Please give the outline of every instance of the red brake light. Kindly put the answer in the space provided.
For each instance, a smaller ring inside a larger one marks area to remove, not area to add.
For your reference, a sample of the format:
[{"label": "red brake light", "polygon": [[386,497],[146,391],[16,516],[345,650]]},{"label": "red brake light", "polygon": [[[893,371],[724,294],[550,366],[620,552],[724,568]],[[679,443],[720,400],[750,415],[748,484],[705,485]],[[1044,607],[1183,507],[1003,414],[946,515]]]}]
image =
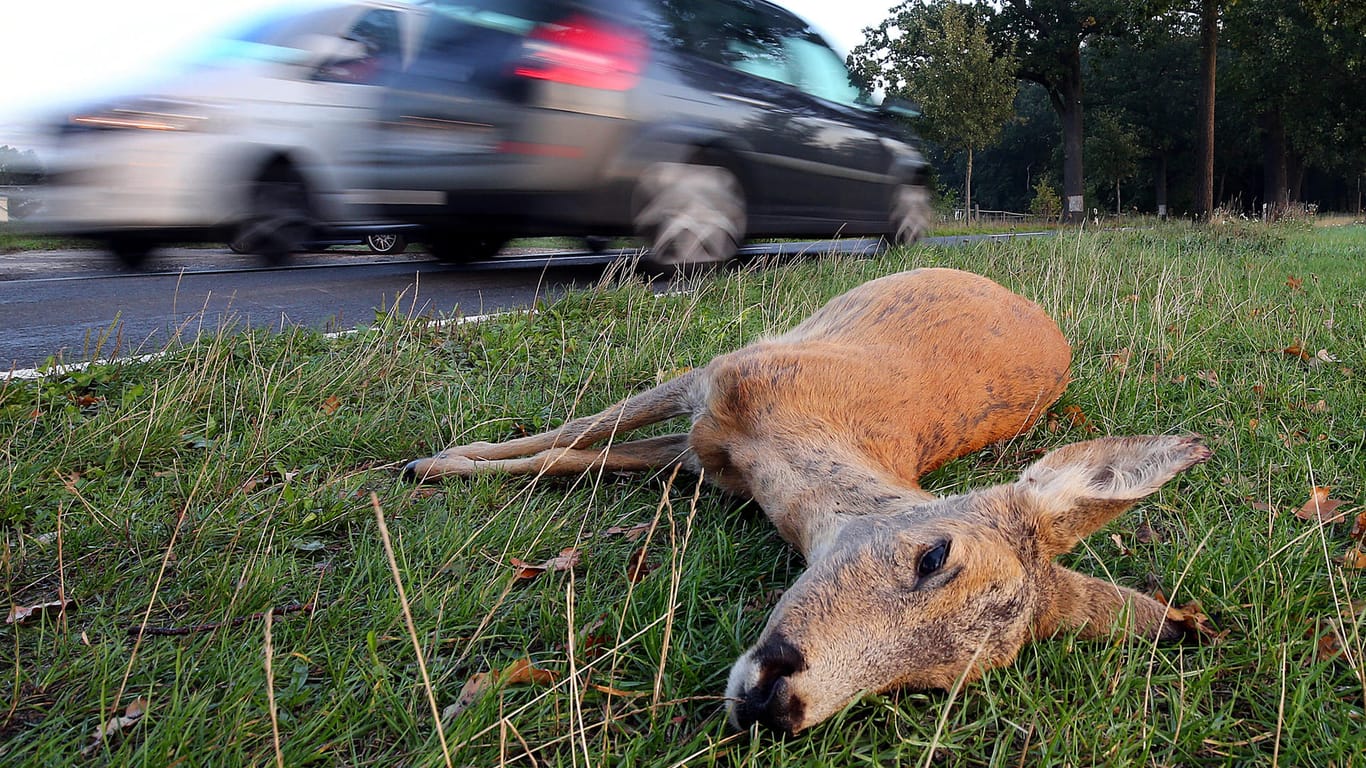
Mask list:
[{"label": "red brake light", "polygon": [[635,85],[644,66],[647,48],[639,34],[631,30],[580,15],[558,24],[544,25],[534,30],[524,43],[525,55],[513,71],[516,76],[607,90],[626,90]]}]

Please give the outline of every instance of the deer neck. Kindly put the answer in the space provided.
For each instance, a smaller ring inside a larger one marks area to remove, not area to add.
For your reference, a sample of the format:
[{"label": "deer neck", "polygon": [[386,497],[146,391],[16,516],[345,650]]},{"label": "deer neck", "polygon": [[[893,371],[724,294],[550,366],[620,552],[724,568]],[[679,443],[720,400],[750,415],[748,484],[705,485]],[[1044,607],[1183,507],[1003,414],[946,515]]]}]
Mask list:
[{"label": "deer neck", "polygon": [[857,461],[854,454],[833,452],[828,447],[817,447],[811,451],[761,463],[749,469],[750,492],[783,538],[800,551],[809,563],[821,558],[848,522],[869,515],[885,514],[905,505],[930,500],[933,496],[915,485],[909,485],[872,465]]}]

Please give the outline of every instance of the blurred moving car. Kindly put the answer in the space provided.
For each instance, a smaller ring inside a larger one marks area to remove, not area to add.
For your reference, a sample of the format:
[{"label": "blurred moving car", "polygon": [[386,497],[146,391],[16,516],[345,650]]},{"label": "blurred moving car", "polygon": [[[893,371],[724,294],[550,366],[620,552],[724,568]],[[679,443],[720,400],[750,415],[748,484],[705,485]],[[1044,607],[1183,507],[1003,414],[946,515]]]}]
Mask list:
[{"label": "blurred moving car", "polygon": [[512,237],[555,235],[590,237],[640,235],[654,264],[676,266],[725,261],[748,236],[882,235],[907,243],[924,234],[929,222],[924,159],[896,119],[899,109],[873,106],[853,83],[840,57],[800,18],[764,0],[439,0],[418,4],[370,0],[344,0],[265,17],[202,55],[198,65],[146,96],[122,99],[73,115],[61,124],[46,208],[54,228],[104,240],[119,257],[135,265],[159,242],[211,236],[278,262],[303,243],[347,233],[400,233],[423,242],[439,260],[462,261],[492,255]]},{"label": "blurred moving car", "polygon": [[382,219],[420,224],[429,249],[442,260],[458,260],[491,254],[511,236],[638,234],[646,240],[648,261],[674,266],[727,260],[747,236],[884,235],[903,243],[922,236],[930,222],[924,159],[893,113],[870,105],[835,52],[802,19],[765,0],[464,0],[436,5],[414,62],[392,76],[381,98],[379,135],[371,145],[368,202]]},{"label": "blurred moving car", "polygon": [[136,267],[157,244],[197,240],[226,241],[269,262],[280,262],[307,242],[338,236],[332,225],[350,225],[356,237],[386,234],[385,227],[347,197],[362,181],[348,174],[362,167],[347,157],[362,150],[374,131],[381,88],[375,73],[412,61],[426,16],[419,6],[385,0],[347,0],[343,2],[317,2],[271,10],[201,44],[189,60],[152,87],[85,106],[53,121],[42,215],[35,228],[103,240],[118,258]]}]

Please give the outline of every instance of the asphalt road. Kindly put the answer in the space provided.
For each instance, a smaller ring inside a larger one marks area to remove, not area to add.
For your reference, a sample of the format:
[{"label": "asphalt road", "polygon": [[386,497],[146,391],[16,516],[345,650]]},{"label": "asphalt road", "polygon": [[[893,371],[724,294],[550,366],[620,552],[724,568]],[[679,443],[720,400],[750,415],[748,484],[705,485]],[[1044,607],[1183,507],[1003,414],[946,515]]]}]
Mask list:
[{"label": "asphalt road", "polygon": [[[323,330],[343,330],[373,322],[376,313],[397,307],[404,314],[427,316],[474,315],[525,307],[573,287],[589,286],[600,280],[607,265],[630,254],[559,253],[553,256],[522,254],[464,266],[441,265],[418,253],[382,258],[363,251],[329,251],[297,257],[289,268],[254,269],[249,259],[221,249],[167,249],[143,272],[121,272],[105,255],[89,251],[0,254],[0,373],[40,367],[50,360],[68,363],[157,352],[169,343],[225,328],[278,328],[295,324]],[[876,248],[876,241],[848,240],[782,245],[784,252],[868,251]],[[772,246],[747,247],[750,254]]]}]

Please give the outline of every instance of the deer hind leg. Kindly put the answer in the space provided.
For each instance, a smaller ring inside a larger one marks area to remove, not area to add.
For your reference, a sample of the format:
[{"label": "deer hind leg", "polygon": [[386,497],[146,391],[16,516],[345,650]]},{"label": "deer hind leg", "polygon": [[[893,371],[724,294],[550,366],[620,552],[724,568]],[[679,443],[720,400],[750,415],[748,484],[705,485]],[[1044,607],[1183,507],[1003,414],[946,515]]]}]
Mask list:
[{"label": "deer hind leg", "polygon": [[700,466],[689,446],[687,432],[585,449],[555,447],[524,457],[504,459],[486,459],[476,456],[441,456],[426,460],[430,465],[425,473],[415,469],[412,476],[416,479],[423,480],[447,476],[468,476],[497,473],[531,475],[570,476],[601,469],[610,472],[635,472],[667,467],[679,464],[695,472]]},{"label": "deer hind leg", "polygon": [[452,447],[431,457],[410,462],[402,472],[408,480],[425,481],[448,476],[468,476],[486,472],[571,474],[600,466],[612,471],[626,471],[671,465],[688,453],[685,434],[618,444],[601,451],[584,449],[616,434],[693,412],[693,385],[699,372],[695,370],[616,404],[597,414],[574,419],[553,430],[500,443],[478,442]]}]

